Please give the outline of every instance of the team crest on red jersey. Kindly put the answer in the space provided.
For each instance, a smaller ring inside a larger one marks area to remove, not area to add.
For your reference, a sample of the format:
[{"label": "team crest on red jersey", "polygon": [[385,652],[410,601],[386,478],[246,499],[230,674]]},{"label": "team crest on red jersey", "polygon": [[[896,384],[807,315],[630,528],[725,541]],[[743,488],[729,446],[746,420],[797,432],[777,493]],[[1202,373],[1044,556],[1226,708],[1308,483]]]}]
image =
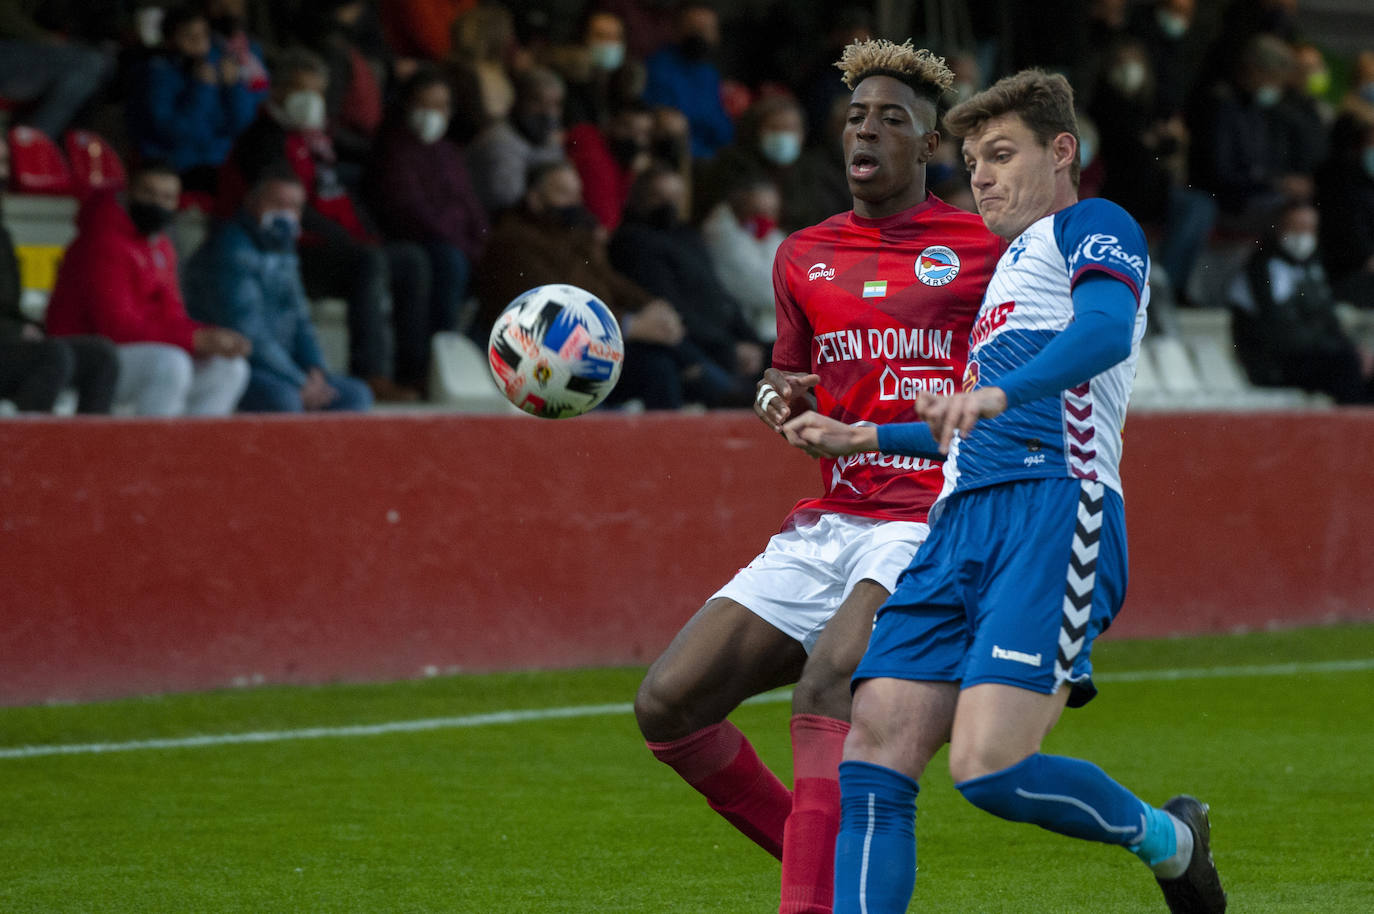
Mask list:
[{"label": "team crest on red jersey", "polygon": [[924,249],[917,258],[915,264],[915,274],[919,281],[928,286],[936,287],[943,286],[953,281],[960,271],[960,258],[951,248],[941,245],[932,245]]}]

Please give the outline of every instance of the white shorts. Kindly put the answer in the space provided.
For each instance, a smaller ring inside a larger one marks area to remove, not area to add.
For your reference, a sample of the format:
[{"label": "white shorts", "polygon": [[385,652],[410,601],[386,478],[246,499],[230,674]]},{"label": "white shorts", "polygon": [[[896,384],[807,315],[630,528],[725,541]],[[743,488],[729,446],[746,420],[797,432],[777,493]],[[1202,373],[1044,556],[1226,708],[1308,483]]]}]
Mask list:
[{"label": "white shorts", "polygon": [[732,599],[799,642],[809,654],[821,632],[859,580],[870,579],[890,592],[930,531],[926,523],[895,521],[834,513],[807,512],[797,516],[790,526],[771,538],[765,550],[713,596]]}]

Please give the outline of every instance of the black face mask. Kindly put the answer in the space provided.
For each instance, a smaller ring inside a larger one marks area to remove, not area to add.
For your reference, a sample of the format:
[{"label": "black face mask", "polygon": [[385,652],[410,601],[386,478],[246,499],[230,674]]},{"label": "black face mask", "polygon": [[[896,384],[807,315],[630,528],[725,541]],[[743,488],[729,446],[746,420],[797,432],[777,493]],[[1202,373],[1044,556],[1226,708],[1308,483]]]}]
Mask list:
[{"label": "black face mask", "polygon": [[684,38],[679,47],[683,56],[690,60],[701,61],[708,59],[714,49],[713,45],[701,35],[689,35]]},{"label": "black face mask", "polygon": [[644,149],[633,138],[623,137],[611,137],[608,143],[611,154],[622,167],[629,166]]},{"label": "black face mask", "polygon": [[670,203],[665,203],[655,207],[644,214],[640,221],[653,228],[667,230],[678,226],[680,222],[677,206]]},{"label": "black face mask", "polygon": [[139,201],[129,201],[127,208],[128,214],[137,232],[144,237],[149,236],[165,229],[174,216],[175,211],[155,204]]},{"label": "black face mask", "polygon": [[595,216],[584,205],[576,204],[568,206],[552,208],[546,211],[549,220],[554,224],[566,229],[593,228],[598,224]]},{"label": "black face mask", "polygon": [[687,148],[671,138],[661,138],[653,143],[651,152],[655,158],[675,169],[681,169],[687,157]]},{"label": "black face mask", "polygon": [[238,32],[242,26],[242,22],[241,17],[230,15],[219,15],[210,18],[209,23],[212,31],[218,34],[226,36],[232,36]]},{"label": "black face mask", "polygon": [[530,142],[537,146],[543,145],[558,126],[557,121],[554,117],[544,114],[531,115],[522,113],[514,118],[515,126]]}]

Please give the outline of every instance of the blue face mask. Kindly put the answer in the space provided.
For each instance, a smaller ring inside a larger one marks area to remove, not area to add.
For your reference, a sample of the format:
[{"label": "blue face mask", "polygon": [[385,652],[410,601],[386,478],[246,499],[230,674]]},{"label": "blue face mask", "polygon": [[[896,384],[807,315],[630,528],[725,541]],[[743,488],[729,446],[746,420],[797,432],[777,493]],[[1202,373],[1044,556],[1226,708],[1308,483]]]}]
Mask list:
[{"label": "blue face mask", "polygon": [[1374,181],[1374,145],[1363,148],[1361,160],[1363,169],[1367,176]]},{"label": "blue face mask", "polygon": [[299,220],[294,212],[288,210],[266,211],[261,215],[257,229],[258,239],[265,249],[277,251],[290,250],[300,232]]},{"label": "blue face mask", "polygon": [[1359,90],[1359,94],[1363,100],[1374,105],[1374,82],[1362,84]]},{"label": "blue face mask", "polygon": [[802,141],[800,135],[791,131],[771,131],[761,134],[759,140],[759,148],[762,155],[769,161],[778,165],[789,165],[796,161],[800,154]]},{"label": "blue face mask", "polygon": [[1260,86],[1255,92],[1254,98],[1257,105],[1264,108],[1268,108],[1277,104],[1282,99],[1282,91],[1281,87],[1270,85]]}]

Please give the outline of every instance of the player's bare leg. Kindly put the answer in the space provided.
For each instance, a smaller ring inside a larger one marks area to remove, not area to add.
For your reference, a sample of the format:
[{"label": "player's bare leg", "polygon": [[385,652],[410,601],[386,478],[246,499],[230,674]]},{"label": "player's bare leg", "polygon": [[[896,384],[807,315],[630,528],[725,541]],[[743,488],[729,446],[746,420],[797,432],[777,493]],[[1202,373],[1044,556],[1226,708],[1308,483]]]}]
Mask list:
[{"label": "player's bare leg", "polygon": [[791,793],[760,760],[744,735],[725,718],[746,698],[798,680],[807,658],[802,645],[735,601],[716,597],[697,612],[650,668],[635,698],[635,716],[651,751],[706,797],[712,808],[771,854],[781,859],[784,826],[792,804]]},{"label": "player's bare leg", "polygon": [[1069,694],[1065,687],[1052,696],[999,684],[985,683],[969,687],[960,697],[951,740],[950,765],[956,788],[974,805],[1008,820],[1032,823],[1060,834],[1127,847],[1150,866],[1162,888],[1170,910],[1179,914],[1219,914],[1225,910],[1226,899],[1210,855],[1210,829],[1204,805],[1190,797],[1176,797],[1159,809],[1146,804],[1096,766],[1082,760],[1041,754],[1040,743],[1057,721]]},{"label": "player's bare leg", "polygon": [[866,648],[877,609],[889,595],[887,589],[869,579],[858,582],[813,646],[793,695],[791,727],[794,775],[792,812],[786,823],[782,862],[780,914],[828,914],[832,910],[833,892],[834,844],[839,825],[840,805],[838,770],[849,725],[852,675]]}]

